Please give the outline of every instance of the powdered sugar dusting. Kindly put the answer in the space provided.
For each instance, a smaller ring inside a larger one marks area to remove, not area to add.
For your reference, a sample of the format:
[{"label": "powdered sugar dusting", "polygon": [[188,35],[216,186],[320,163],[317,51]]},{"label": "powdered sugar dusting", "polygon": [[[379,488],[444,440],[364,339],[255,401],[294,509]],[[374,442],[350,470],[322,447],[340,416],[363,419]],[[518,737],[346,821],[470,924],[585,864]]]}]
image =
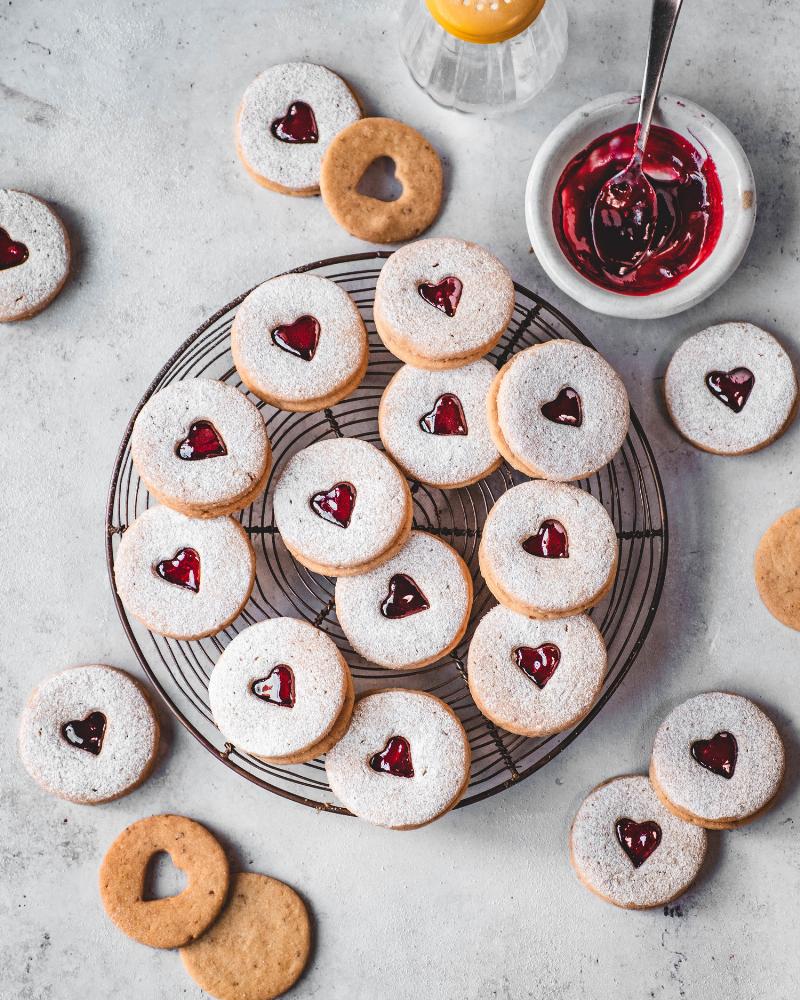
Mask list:
[{"label": "powdered sugar dusting", "polygon": [[[238,142],[242,155],[255,173],[283,187],[301,190],[318,186],[322,157],[331,139],[344,128],[361,117],[361,111],[353,94],[341,78],[323,66],[304,62],[293,62],[273,66],[262,73],[249,85],[244,94],[237,126]],[[272,135],[270,128],[274,120],[285,115],[291,104],[299,101],[305,102],[312,108],[317,125],[318,139],[316,143],[286,143]]]},{"label": "powdered sugar dusting", "polygon": [[[357,816],[381,826],[398,828],[426,824],[448,809],[461,793],[469,770],[470,758],[466,735],[459,721],[440,699],[426,693],[401,689],[395,689],[366,695],[357,702],[350,727],[341,741],[326,756],[326,773],[334,794]],[[382,751],[393,736],[403,736],[409,743],[414,771],[412,779],[374,771],[368,764],[371,756]]]},{"label": "powdered sugar dusting", "polygon": [[[323,633],[306,622],[289,618],[275,618],[251,626],[240,633],[226,648],[214,667],[209,684],[210,704],[215,722],[225,737],[239,749],[265,757],[281,757],[297,753],[318,742],[325,736],[342,710],[347,690],[347,668],[333,641]],[[253,681],[266,677],[277,664],[288,665],[294,674],[295,702],[293,707],[269,704],[258,698],[251,690]]]},{"label": "powdered sugar dusting", "polygon": [[[742,696],[721,692],[712,692],[690,698],[671,712],[660,726],[655,738],[652,757],[653,778],[667,798],[683,811],[708,820],[742,819],[758,811],[775,795],[783,776],[785,752],[779,733],[773,723],[759,707]],[[737,756],[733,775],[729,779],[715,774],[699,764],[691,755],[691,743],[709,739],[720,732],[730,732],[737,742]]]},{"label": "powdered sugar dusting", "polygon": [[[44,680],[32,693],[20,719],[19,750],[22,762],[33,778],[54,794],[74,801],[96,803],[120,796],[137,784],[156,754],[159,729],[152,708],[138,684],[124,672],[105,665],[86,665],[65,670]],[[76,720],[82,720],[95,711],[102,712],[107,720],[100,753],[96,755],[69,743],[62,735],[62,726]]]},{"label": "powdered sugar dusting", "polygon": [[[574,866],[582,879],[599,894],[619,906],[650,907],[661,905],[681,894],[697,876],[705,856],[707,839],[704,829],[679,819],[662,805],[646,777],[637,775],[616,778],[592,791],[578,810],[571,830],[571,847]],[[615,827],[621,817],[638,822],[655,821],[661,829],[661,843],[639,868],[635,867],[618,842]]]},{"label": "powdered sugar dusting", "polygon": [[[778,435],[791,415],[797,396],[797,382],[791,360],[776,339],[765,331],[749,323],[733,322],[710,327],[687,339],[676,351],[667,369],[664,388],[669,411],[679,432],[701,447],[724,454],[734,454],[756,449]],[[755,377],[753,388],[743,408],[737,413],[713,395],[706,384],[706,376],[712,371],[727,372],[740,367],[748,368]]]},{"label": "powdered sugar dusting", "polygon": [[[480,360],[461,368],[431,371],[404,366],[397,372],[383,393],[379,416],[379,427],[382,441],[387,450],[412,478],[437,486],[459,485],[487,474],[499,462],[499,455],[489,432],[486,408],[486,395],[497,370],[488,361]],[[467,435],[437,435],[425,432],[420,425],[420,419],[430,412],[439,398],[446,393],[453,393],[462,405],[467,427]]]},{"label": "powdered sugar dusting", "polygon": [[[556,480],[571,480],[586,477],[611,461],[625,440],[629,422],[629,402],[624,383],[603,357],[593,349],[569,340],[552,340],[523,351],[513,357],[501,371],[497,402],[498,425],[512,453],[519,455],[525,465],[536,470],[545,478]],[[555,423],[540,412],[542,405],[555,399],[565,386],[574,389],[581,398],[582,422],[580,427]]]},{"label": "powdered sugar dusting", "polygon": [[12,240],[24,243],[29,253],[27,260],[22,264],[0,271],[0,321],[22,317],[50,300],[63,283],[70,267],[70,253],[68,239],[61,221],[47,205],[36,197],[16,190],[0,189],[0,228],[4,229]]},{"label": "powdered sugar dusting", "polygon": [[[121,539],[114,568],[117,591],[126,609],[153,631],[179,638],[195,638],[217,632],[232,619],[247,600],[252,588],[255,557],[250,542],[240,525],[229,517],[201,520],[187,517],[166,507],[158,506],[143,512],[126,530]],[[153,569],[159,561],[173,559],[180,548],[194,548],[200,556],[200,588],[195,592],[162,579]]]},{"label": "powdered sugar dusting", "polygon": [[[306,402],[332,394],[352,379],[361,365],[367,350],[366,330],[358,309],[346,291],[329,279],[309,274],[287,274],[270,279],[248,295],[237,311],[232,330],[232,350],[235,364],[246,384],[260,396],[293,402]],[[270,333],[280,326],[291,324],[304,315],[312,315],[320,325],[319,341],[313,358],[308,361],[293,355],[275,344]]]},{"label": "powdered sugar dusting", "polygon": [[[375,318],[379,333],[385,325],[415,353],[432,360],[450,360],[489,350],[508,325],[514,306],[514,286],[510,275],[501,262],[480,245],[450,238],[433,238],[411,243],[393,253],[384,265],[377,281],[375,297]],[[463,286],[455,315],[450,317],[424,300],[417,290],[422,282],[436,283],[448,276],[458,277]]]},{"label": "powdered sugar dusting", "polygon": [[[371,662],[393,669],[401,669],[437,658],[455,642],[467,618],[471,602],[471,592],[465,576],[468,572],[460,556],[446,543],[434,536],[420,531],[413,531],[407,543],[396,556],[367,573],[337,579],[335,593],[336,612],[342,629],[356,652]],[[391,578],[397,574],[409,575],[430,604],[428,609],[401,619],[387,619],[380,609],[388,594]]]}]

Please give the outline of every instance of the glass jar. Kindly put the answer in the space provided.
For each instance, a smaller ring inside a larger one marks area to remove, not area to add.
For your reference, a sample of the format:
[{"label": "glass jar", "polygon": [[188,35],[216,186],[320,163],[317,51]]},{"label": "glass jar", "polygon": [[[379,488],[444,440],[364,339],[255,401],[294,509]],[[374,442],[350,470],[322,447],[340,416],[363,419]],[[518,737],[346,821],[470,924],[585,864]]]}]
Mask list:
[{"label": "glass jar", "polygon": [[567,47],[567,15],[563,0],[406,0],[402,15],[400,47],[401,54],[415,82],[437,103],[466,112],[494,114],[517,109],[533,99],[551,80],[564,58]]}]

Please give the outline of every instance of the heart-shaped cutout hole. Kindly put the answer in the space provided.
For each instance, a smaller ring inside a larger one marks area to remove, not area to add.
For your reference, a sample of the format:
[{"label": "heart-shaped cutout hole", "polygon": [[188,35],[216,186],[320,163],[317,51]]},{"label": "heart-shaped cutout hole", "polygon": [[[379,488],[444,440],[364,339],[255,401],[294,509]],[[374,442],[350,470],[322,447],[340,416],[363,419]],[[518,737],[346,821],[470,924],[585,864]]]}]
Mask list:
[{"label": "heart-shaped cutout hole", "polygon": [[186,873],[175,865],[169,853],[165,851],[157,851],[150,857],[145,872],[142,898],[144,902],[170,898],[177,896],[185,890],[187,885]]},{"label": "heart-shaped cutout hole", "polygon": [[311,508],[322,519],[345,528],[349,526],[352,516],[356,499],[356,488],[348,482],[338,482],[330,490],[314,494],[310,501]]},{"label": "heart-shaped cutout hole", "polygon": [[265,702],[283,707],[293,708],[295,704],[295,680],[293,670],[286,664],[278,664],[264,677],[254,680],[251,685],[251,691],[256,697]]},{"label": "heart-shaped cutout hole", "polygon": [[419,426],[426,433],[441,436],[465,436],[468,432],[467,423],[461,402],[455,394],[449,393],[444,393],[436,401],[432,409],[419,420]]},{"label": "heart-shaped cutout hole", "polygon": [[414,778],[414,771],[409,741],[401,736],[395,736],[389,739],[384,749],[370,758],[369,765],[372,770],[381,773],[387,773],[397,777]]},{"label": "heart-shaped cutout hole", "polygon": [[639,823],[625,817],[617,820],[615,829],[618,842],[631,861],[635,868],[639,868],[652,854],[657,848],[661,842],[662,832],[660,827],[655,821],[646,821]]},{"label": "heart-shaped cutout hole", "polygon": [[157,563],[155,567],[156,573],[165,581],[193,592],[198,592],[200,587],[200,555],[194,548],[180,548],[171,559],[166,559]]},{"label": "heart-shaped cutout hole", "polygon": [[61,728],[61,736],[72,746],[88,752],[97,757],[101,752],[107,724],[106,716],[101,711],[95,711],[88,714],[84,719],[70,720],[64,723]]},{"label": "heart-shaped cutout hole", "polygon": [[727,779],[732,778],[735,770],[738,753],[738,745],[734,735],[727,731],[719,731],[711,739],[694,741],[691,745],[691,755],[696,762],[713,773]]},{"label": "heart-shaped cutout hole", "polygon": [[19,241],[13,240],[6,230],[0,227],[0,271],[12,268],[22,264],[29,258],[29,252],[27,246]]},{"label": "heart-shaped cutout hole", "polygon": [[460,279],[451,275],[443,278],[438,283],[424,282],[418,285],[418,292],[425,301],[436,308],[450,318],[454,317],[457,311],[463,289],[463,285]]},{"label": "heart-shaped cutout hole", "polygon": [[582,424],[582,405],[580,396],[575,390],[568,386],[563,388],[553,400],[545,403],[541,406],[541,411],[545,418],[557,424],[580,428]]},{"label": "heart-shaped cutout hole", "polygon": [[545,558],[569,558],[569,544],[566,530],[560,522],[554,519],[546,519],[541,524],[536,533],[525,540],[522,544],[523,550],[535,556]]},{"label": "heart-shaped cutout hole", "polygon": [[362,175],[357,185],[356,190],[360,195],[384,202],[393,202],[398,200],[403,192],[403,185],[396,176],[396,165],[393,159],[387,156],[377,158],[370,163]]},{"label": "heart-shaped cutout hole", "polygon": [[559,647],[553,643],[544,643],[536,647],[522,646],[514,649],[514,655],[517,665],[540,689],[544,687],[553,675],[560,662],[561,655]]},{"label": "heart-shaped cutout hole", "polygon": [[277,327],[271,331],[272,341],[282,350],[305,361],[311,361],[315,355],[319,340],[321,328],[317,319],[310,315],[303,315],[293,322]]},{"label": "heart-shaped cutout hole", "polygon": [[319,137],[316,119],[312,107],[305,102],[297,101],[290,104],[285,115],[275,119],[271,124],[270,129],[273,136],[280,141],[293,144],[317,143]]},{"label": "heart-shaped cutout hole", "polygon": [[752,372],[744,367],[738,367],[727,372],[721,371],[711,371],[706,376],[706,385],[710,392],[718,399],[736,413],[740,413],[747,401],[754,386],[755,378]]},{"label": "heart-shaped cutout hole", "polygon": [[412,615],[429,609],[430,605],[424,594],[413,579],[408,574],[394,574],[390,580],[388,594],[381,606],[381,612],[385,618],[392,620],[403,619]]},{"label": "heart-shaped cutout hole", "polygon": [[180,459],[187,461],[194,461],[227,455],[227,449],[221,436],[212,423],[207,420],[199,420],[191,424],[187,436],[176,446],[176,453]]}]

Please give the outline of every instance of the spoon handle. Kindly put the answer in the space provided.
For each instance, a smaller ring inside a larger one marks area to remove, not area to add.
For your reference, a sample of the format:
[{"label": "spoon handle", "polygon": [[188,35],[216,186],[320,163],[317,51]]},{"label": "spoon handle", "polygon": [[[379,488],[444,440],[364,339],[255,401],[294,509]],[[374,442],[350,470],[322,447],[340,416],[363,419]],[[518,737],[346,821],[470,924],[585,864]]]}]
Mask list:
[{"label": "spoon handle", "polygon": [[652,117],[658,97],[667,58],[683,0],[654,0],[652,11],[648,53],[643,82],[637,130],[635,155],[640,163],[643,161],[644,153],[650,130]]}]

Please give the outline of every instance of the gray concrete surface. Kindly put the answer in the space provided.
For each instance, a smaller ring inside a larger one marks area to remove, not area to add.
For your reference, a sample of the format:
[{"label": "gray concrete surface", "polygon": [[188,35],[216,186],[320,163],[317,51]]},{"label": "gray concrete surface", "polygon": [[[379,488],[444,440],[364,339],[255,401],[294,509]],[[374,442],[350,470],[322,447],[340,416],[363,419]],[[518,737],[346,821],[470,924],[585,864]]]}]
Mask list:
[{"label": "gray concrete surface", "polygon": [[[197,817],[219,833],[240,865],[285,879],[306,895],[316,918],[316,953],[294,996],[330,1000],[668,998],[789,1000],[800,977],[798,811],[798,637],[769,617],[756,595],[750,563],[759,535],[774,518],[799,501],[795,469],[800,423],[767,451],[734,461],[700,454],[678,438],[664,416],[659,384],[670,353],[685,335],[713,321],[747,318],[777,332],[800,361],[798,317],[800,156],[798,144],[800,9],[790,0],[686,3],[667,75],[667,87],[711,108],[735,131],[753,160],[761,210],[751,249],[735,278],[706,304],[670,321],[647,324],[600,319],[565,299],[545,279],[529,251],[522,211],[523,182],[539,141],[563,115],[593,96],[638,85],[647,4],[572,2],[570,56],[554,85],[529,111],[491,123],[444,112],[414,90],[396,53],[395,3],[293,0],[122,2],[12,0],[0,6],[0,184],[34,191],[59,206],[77,245],[75,276],[59,300],[37,319],[0,331],[0,913],[0,996],[5,1000],[200,997],[176,955],[146,950],[116,933],[99,908],[95,875],[105,847],[129,821],[168,809]],[[19,767],[14,749],[15,717],[28,691],[42,676],[74,662],[103,660],[138,670],[113,609],[103,555],[103,507],[114,454],[130,410],[163,360],[201,320],[245,288],[290,265],[363,247],[337,228],[319,203],[271,195],[249,182],[234,155],[231,124],[240,93],[258,70],[289,57],[317,59],[347,75],[372,111],[401,117],[423,129],[447,159],[447,204],[434,230],[489,244],[515,273],[575,319],[623,374],[663,471],[671,517],[672,557],[662,607],[644,653],[610,704],[575,745],[529,781],[417,833],[395,834],[301,808],[258,791],[214,761],[166,717],[166,750],[154,778],[134,795],[106,807],[82,808],[44,797]],[[719,686],[754,696],[772,712],[789,743],[789,778],[773,811],[753,826],[713,839],[708,869],[694,889],[669,912],[625,913],[592,898],[571,873],[565,848],[569,822],[587,789],[612,774],[642,770],[659,719],[687,695]]]}]

